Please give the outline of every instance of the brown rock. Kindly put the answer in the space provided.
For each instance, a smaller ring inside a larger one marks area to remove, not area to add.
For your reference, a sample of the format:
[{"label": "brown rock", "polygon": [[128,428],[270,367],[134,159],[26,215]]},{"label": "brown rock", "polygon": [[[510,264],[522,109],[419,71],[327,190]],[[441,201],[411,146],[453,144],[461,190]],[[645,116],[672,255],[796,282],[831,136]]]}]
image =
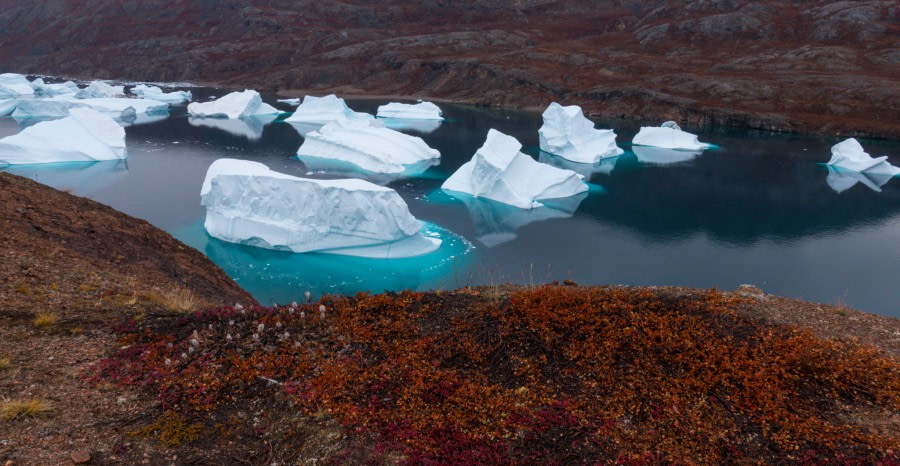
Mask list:
[{"label": "brown rock", "polygon": [[74,464],[85,464],[91,461],[91,455],[89,451],[84,450],[80,450],[72,453],[71,458]]}]

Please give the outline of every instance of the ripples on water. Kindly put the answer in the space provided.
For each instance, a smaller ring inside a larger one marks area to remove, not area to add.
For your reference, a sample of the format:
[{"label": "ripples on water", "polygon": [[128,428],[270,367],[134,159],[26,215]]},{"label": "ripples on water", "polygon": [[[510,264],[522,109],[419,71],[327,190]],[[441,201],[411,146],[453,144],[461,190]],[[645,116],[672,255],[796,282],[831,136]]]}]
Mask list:
[{"label": "ripples on water", "polygon": [[[294,156],[307,129],[276,121],[199,122],[186,117],[184,107],[173,107],[169,119],[127,127],[128,161],[9,167],[5,170],[95,199],[122,211],[147,220],[202,251],[263,303],[291,301],[308,289],[318,293],[444,288],[505,282],[532,283],[569,279],[585,284],[675,285],[731,289],[743,283],[755,284],[767,292],[827,303],[839,302],[866,310],[900,317],[900,179],[873,180],[854,174],[829,172],[824,164],[836,139],[725,128],[689,129],[720,148],[699,153],[633,148],[628,143],[639,127],[631,121],[599,121],[597,126],[615,129],[625,155],[593,165],[574,164],[538,150],[539,114],[441,104],[448,121],[440,125],[403,125],[396,128],[420,137],[443,154],[439,165],[420,169],[411,178],[367,178],[398,190],[415,216],[429,223],[429,230],[446,241],[434,255],[402,260],[375,260],[320,254],[292,254],[225,243],[208,237],[201,226],[205,213],[199,202],[199,191],[207,166],[221,156],[253,160],[290,175],[322,177],[351,174],[345,167],[306,165]],[[490,127],[516,137],[537,160],[584,174],[593,187],[588,193],[527,212],[487,200],[450,196],[439,189],[441,183],[480,148]],[[900,164],[900,149],[896,141],[861,140],[871,155],[889,155],[891,163]],[[1,118],[0,136],[13,134],[30,122]],[[348,101],[353,110],[374,112],[381,101]],[[224,91],[192,88],[197,102]]]}]

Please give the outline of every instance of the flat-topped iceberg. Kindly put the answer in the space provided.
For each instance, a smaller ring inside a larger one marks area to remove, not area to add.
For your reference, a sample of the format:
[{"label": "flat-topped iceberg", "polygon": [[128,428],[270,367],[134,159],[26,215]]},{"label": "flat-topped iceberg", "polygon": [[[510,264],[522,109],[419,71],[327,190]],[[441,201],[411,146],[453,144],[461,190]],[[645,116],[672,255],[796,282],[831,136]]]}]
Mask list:
[{"label": "flat-topped iceberg", "polygon": [[0,97],[12,97],[30,95],[34,95],[34,90],[25,76],[13,73],[4,73],[0,75]]},{"label": "flat-topped iceberg", "polygon": [[43,96],[50,96],[59,95],[74,94],[79,91],[77,84],[72,81],[67,81],[63,83],[48,84],[41,78],[37,78],[30,83],[30,84],[36,94]]},{"label": "flat-topped iceberg", "polygon": [[332,94],[322,97],[317,97],[309,95],[305,96],[302,102],[294,113],[284,120],[285,122],[292,123],[300,123],[325,124],[333,121],[342,120],[347,120],[368,121],[375,118],[371,115],[366,113],[356,112],[352,110],[348,107],[343,99]]},{"label": "flat-topped iceberg", "polygon": [[410,119],[417,120],[443,120],[442,111],[438,106],[430,102],[421,102],[414,104],[397,103],[393,102],[378,107],[377,112],[377,117],[382,118]]},{"label": "flat-topped iceberg", "polygon": [[175,105],[186,103],[192,101],[192,93],[189,91],[180,91],[164,92],[161,88],[154,86],[150,86],[143,84],[138,84],[130,90],[131,94],[140,97],[164,102]]},{"label": "flat-topped iceberg", "polygon": [[265,115],[280,114],[279,110],[272,106],[263,102],[258,92],[254,90],[245,90],[241,92],[233,92],[226,95],[213,101],[207,102],[195,102],[188,105],[187,109],[189,114],[196,117],[217,118],[237,118],[258,115]]},{"label": "flat-topped iceberg", "polygon": [[335,120],[319,129],[306,134],[305,139],[297,153],[298,157],[314,157],[344,161],[355,165],[365,170],[381,173],[401,173],[407,170],[409,166],[419,164],[424,161],[440,159],[440,152],[431,148],[420,138],[408,135],[365,121]]},{"label": "flat-topped iceberg", "polygon": [[322,180],[300,178],[272,171],[262,163],[230,159],[219,159],[210,166],[201,189],[201,203],[208,209],[204,227],[211,236],[225,241],[270,249],[298,252],[318,252],[380,258],[400,258],[425,254],[440,248],[441,240],[424,236],[421,232],[423,224],[411,215],[406,204],[396,191],[358,179]]},{"label": "flat-topped iceberg", "polygon": [[710,144],[699,141],[696,135],[683,131],[673,122],[667,122],[659,127],[641,127],[640,130],[633,140],[634,145],[659,147],[663,148],[679,150],[704,150],[710,148]]},{"label": "flat-topped iceberg", "polygon": [[89,108],[74,108],[69,110],[69,116],[62,119],[42,122],[26,128],[17,134],[0,139],[0,161],[10,164],[31,164],[65,162],[87,162],[122,159],[126,158],[125,131],[112,118]]},{"label": "flat-topped iceberg", "polygon": [[442,186],[443,190],[455,191],[486,198],[527,209],[541,206],[540,200],[569,197],[587,191],[588,187],[582,180],[582,176],[570,170],[559,169],[536,161],[527,155],[520,152],[522,145],[514,138],[492,129],[488,133],[485,144],[477,151],[473,158],[458,169]]},{"label": "flat-topped iceberg", "polygon": [[831,150],[832,156],[827,165],[845,170],[858,172],[888,174],[892,176],[900,174],[900,168],[894,166],[887,162],[887,156],[883,156],[874,158],[869,155],[855,138],[850,138],[833,146]]},{"label": "flat-topped iceberg", "polygon": [[584,116],[581,107],[576,105],[565,106],[552,102],[543,113],[543,124],[539,131],[540,146],[541,150],[575,162],[584,163],[595,163],[604,158],[615,157],[625,152],[616,145],[616,136],[614,130],[605,130],[595,129],[593,123]]},{"label": "flat-topped iceberg", "polygon": [[125,95],[124,86],[113,86],[101,81],[93,81],[85,88],[78,91],[74,96],[79,99],[100,98],[109,98],[122,97]]}]

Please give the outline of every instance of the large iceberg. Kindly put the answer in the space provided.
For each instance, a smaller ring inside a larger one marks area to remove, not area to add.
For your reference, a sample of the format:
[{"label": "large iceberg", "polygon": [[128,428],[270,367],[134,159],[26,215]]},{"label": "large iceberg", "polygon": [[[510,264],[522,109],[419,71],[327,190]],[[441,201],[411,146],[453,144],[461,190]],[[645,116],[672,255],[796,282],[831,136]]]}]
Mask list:
[{"label": "large iceberg", "polygon": [[144,84],[138,84],[130,90],[131,94],[140,97],[164,102],[175,105],[186,103],[192,101],[192,95],[190,91],[182,91],[164,92],[161,88],[153,86],[148,86]]},{"label": "large iceberg", "polygon": [[382,118],[410,119],[419,120],[443,120],[442,111],[438,106],[430,102],[420,102],[416,104],[412,104],[396,103],[392,102],[378,107],[377,112],[377,117]]},{"label": "large iceberg", "polygon": [[36,94],[43,96],[48,96],[72,94],[77,93],[79,90],[77,84],[72,81],[67,81],[63,83],[48,84],[41,78],[37,78],[30,83],[30,84]]},{"label": "large iceberg", "polygon": [[246,138],[250,140],[260,140],[263,134],[264,127],[276,119],[278,115],[257,115],[230,119],[189,117],[189,122],[191,126],[214,128],[228,133],[237,136]]},{"label": "large iceberg", "polygon": [[315,131],[306,134],[305,139],[297,153],[298,157],[314,157],[337,160],[351,163],[365,170],[381,173],[401,173],[407,170],[409,166],[440,158],[440,152],[431,148],[420,138],[408,135],[364,121],[336,120]]},{"label": "large iceberg", "polygon": [[34,90],[25,76],[19,74],[9,73],[0,74],[0,97],[12,97],[28,95],[34,95]]},{"label": "large iceberg", "polygon": [[449,178],[442,184],[442,189],[466,193],[478,197],[483,197],[522,208],[533,208],[542,206],[540,200],[568,197],[587,191],[588,187],[582,180],[582,176],[570,170],[559,169],[536,161],[527,155],[520,152],[522,145],[514,138],[492,129],[488,133],[485,144],[477,151],[472,160],[464,164]]},{"label": "large iceberg", "polygon": [[887,162],[887,156],[883,156],[875,158],[866,153],[858,141],[854,137],[832,146],[832,156],[827,165],[845,170],[857,172],[885,174],[893,176],[900,174],[900,168],[894,166]]},{"label": "large iceberg", "polygon": [[282,113],[279,110],[272,106],[263,102],[258,92],[254,90],[245,90],[241,92],[233,92],[215,100],[210,102],[195,102],[188,105],[187,109],[189,114],[196,117],[217,118],[231,118],[233,119],[257,115],[269,115]]},{"label": "large iceberg", "polygon": [[563,106],[553,101],[543,113],[543,124],[539,131],[540,146],[541,150],[575,162],[586,163],[595,163],[604,158],[620,156],[624,151],[616,145],[616,136],[614,130],[603,130],[595,129],[593,123],[584,116],[581,107],[575,105]]},{"label": "large iceberg", "polygon": [[124,90],[124,86],[113,86],[101,81],[93,81],[85,88],[78,91],[74,96],[79,99],[100,98],[109,98],[122,97],[125,95]]},{"label": "large iceberg", "polygon": [[375,118],[371,115],[366,113],[356,112],[352,110],[348,107],[343,99],[332,94],[322,97],[317,97],[309,95],[305,96],[302,102],[294,113],[283,121],[290,123],[300,123],[325,124],[338,120],[347,120],[368,121]]},{"label": "large iceberg", "polygon": [[678,125],[671,122],[667,122],[659,127],[641,127],[640,130],[633,140],[634,145],[659,147],[663,148],[679,150],[688,150],[692,151],[709,149],[711,145],[707,143],[700,142],[696,135],[681,130]]},{"label": "large iceberg", "polygon": [[299,252],[318,252],[381,258],[411,257],[431,252],[440,247],[441,240],[424,236],[421,232],[423,224],[411,215],[406,204],[396,191],[358,179],[322,180],[300,178],[272,171],[262,163],[230,159],[219,159],[210,166],[201,189],[201,203],[208,209],[204,227],[211,236],[225,241],[272,249]]},{"label": "large iceberg", "polygon": [[124,159],[127,155],[125,143],[125,130],[110,117],[89,108],[74,108],[69,110],[69,116],[63,119],[41,122],[25,129],[15,135],[0,139],[0,161],[10,164],[26,164],[91,161]]}]

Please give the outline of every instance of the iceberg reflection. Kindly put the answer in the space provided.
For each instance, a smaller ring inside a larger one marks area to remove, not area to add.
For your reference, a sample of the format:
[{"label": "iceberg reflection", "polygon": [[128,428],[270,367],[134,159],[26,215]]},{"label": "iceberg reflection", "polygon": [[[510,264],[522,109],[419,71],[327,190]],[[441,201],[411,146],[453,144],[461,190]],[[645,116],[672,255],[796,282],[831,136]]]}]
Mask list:
[{"label": "iceberg reflection", "polygon": [[278,115],[258,115],[242,117],[235,119],[211,118],[197,117],[191,116],[188,120],[192,126],[199,127],[213,128],[230,134],[235,136],[242,137],[253,141],[261,139],[265,126],[277,119]]},{"label": "iceberg reflection", "polygon": [[831,189],[838,193],[841,193],[860,183],[872,190],[876,192],[882,192],[881,187],[883,186],[895,176],[891,174],[849,171],[843,170],[830,165],[826,165],[828,172],[826,182]]},{"label": "iceberg reflection", "polygon": [[593,174],[598,173],[608,175],[613,171],[620,159],[620,156],[604,158],[598,162],[594,163],[584,163],[574,162],[553,154],[547,152],[541,151],[539,155],[539,162],[563,169],[571,170],[583,176],[585,180],[590,180]]},{"label": "iceberg reflection", "polygon": [[702,154],[704,150],[689,150],[671,149],[659,147],[643,146],[636,145],[631,148],[634,154],[641,163],[657,165],[668,165],[690,161]]},{"label": "iceberg reflection", "polygon": [[415,132],[424,134],[428,134],[438,129],[442,124],[444,120],[401,119],[403,118],[379,118],[379,121],[383,122],[386,127],[394,130],[408,132]]}]

